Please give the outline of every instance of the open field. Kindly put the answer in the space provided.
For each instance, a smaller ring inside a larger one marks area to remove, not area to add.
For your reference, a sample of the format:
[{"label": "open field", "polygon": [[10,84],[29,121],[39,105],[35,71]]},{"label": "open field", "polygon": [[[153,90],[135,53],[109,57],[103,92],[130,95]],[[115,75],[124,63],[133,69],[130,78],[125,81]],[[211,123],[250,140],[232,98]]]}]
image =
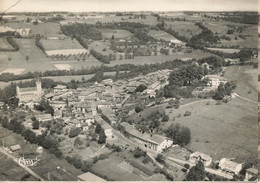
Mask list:
[{"label": "open field", "polygon": [[115,54],[114,53],[110,48],[109,49],[110,44],[109,42],[97,41],[93,41],[93,42],[89,44],[89,50],[92,49],[93,49],[103,55]]},{"label": "open field", "polygon": [[34,25],[31,23],[19,22],[21,23],[7,23],[6,26],[8,26],[12,28],[30,28],[31,30],[30,36],[36,36],[38,34],[45,37],[66,37],[65,34],[64,36],[60,30],[60,26],[59,23],[50,23],[52,22],[46,23],[39,23],[38,25]]},{"label": "open field", "polygon": [[[215,105],[217,103],[212,101],[210,105],[206,105],[206,102],[195,103],[191,105],[182,106],[178,109],[166,109],[166,113],[169,115],[170,119],[168,123],[162,123],[162,128],[165,129],[172,123],[179,123],[184,126],[189,127],[191,131],[191,142],[188,146],[193,150],[202,152],[211,155],[215,161],[225,157],[228,158],[235,158],[236,161],[243,162],[249,160],[253,162],[256,160],[257,148],[257,126],[256,107],[253,103],[246,102],[237,98],[227,104]],[[184,117],[183,115],[187,110],[192,112],[190,117]],[[181,113],[181,118],[176,116]],[[171,120],[175,117],[175,121]]]},{"label": "open field", "polygon": [[13,47],[8,43],[6,38],[4,37],[0,37],[0,51],[2,49],[9,50],[13,50]]},{"label": "open field", "polygon": [[190,53],[178,53],[170,55],[166,55],[148,56],[140,56],[133,58],[135,59],[120,60],[112,61],[107,65],[111,66],[123,64],[129,64],[140,65],[149,64],[160,63],[176,59],[191,59],[193,58],[198,59],[207,57],[211,56],[211,54],[205,52],[205,53],[199,50],[197,50]]},{"label": "open field", "polygon": [[178,21],[165,21],[165,25],[166,23],[167,28],[171,28],[173,30],[177,32],[181,35],[184,36],[189,39],[194,35],[200,34],[201,30],[198,26],[196,26],[194,22]]},{"label": "open field", "polygon": [[247,98],[251,100],[256,101],[258,96],[257,92],[259,89],[257,74],[257,68],[253,69],[252,66],[230,66],[232,67],[227,67],[225,70],[225,75],[224,75],[227,79],[229,81],[233,80],[234,81],[237,83],[237,87],[235,90],[235,92],[243,97]]},{"label": "open field", "polygon": [[130,32],[126,30],[122,30],[118,29],[117,30],[111,29],[100,29],[98,30],[102,33],[102,37],[105,39],[111,39],[112,36],[114,36],[114,38],[126,38],[132,35],[132,33],[130,33]]},{"label": "open field", "polygon": [[166,32],[159,30],[161,31],[151,30],[148,32],[148,36],[149,35],[155,38],[156,39],[160,40],[161,39],[166,41],[170,41],[174,40],[176,41],[183,42],[179,40]]}]

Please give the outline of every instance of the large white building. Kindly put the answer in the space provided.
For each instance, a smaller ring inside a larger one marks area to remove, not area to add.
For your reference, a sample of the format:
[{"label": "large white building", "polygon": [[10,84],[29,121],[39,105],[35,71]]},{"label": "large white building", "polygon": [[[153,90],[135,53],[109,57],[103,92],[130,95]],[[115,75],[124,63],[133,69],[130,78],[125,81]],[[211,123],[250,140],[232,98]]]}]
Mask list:
[{"label": "large white building", "polygon": [[172,140],[163,136],[155,134],[151,134],[151,135],[145,133],[141,133],[128,123],[126,122],[124,122],[120,124],[124,129],[125,132],[129,138],[133,141],[138,143],[144,147],[155,151],[161,153],[163,150],[172,146],[173,142]]}]

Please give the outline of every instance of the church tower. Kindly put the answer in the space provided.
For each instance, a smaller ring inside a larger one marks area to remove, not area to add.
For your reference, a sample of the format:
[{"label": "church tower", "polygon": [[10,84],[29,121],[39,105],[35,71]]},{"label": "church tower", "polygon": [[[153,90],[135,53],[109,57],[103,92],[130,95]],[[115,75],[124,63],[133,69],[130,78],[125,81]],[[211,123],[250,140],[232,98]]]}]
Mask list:
[{"label": "church tower", "polygon": [[40,96],[42,95],[42,90],[41,81],[39,79],[36,81],[37,95]]},{"label": "church tower", "polygon": [[18,85],[16,87],[16,95],[19,99],[20,93],[20,89]]}]

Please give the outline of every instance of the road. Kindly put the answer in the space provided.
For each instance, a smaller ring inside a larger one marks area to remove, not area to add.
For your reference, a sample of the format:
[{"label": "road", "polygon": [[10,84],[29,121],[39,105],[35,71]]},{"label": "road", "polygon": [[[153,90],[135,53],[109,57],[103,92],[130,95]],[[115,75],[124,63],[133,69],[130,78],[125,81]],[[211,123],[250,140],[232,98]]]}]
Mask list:
[{"label": "road", "polygon": [[235,96],[243,100],[245,100],[249,102],[251,102],[255,104],[257,104],[257,102],[244,97],[243,97],[236,93],[234,93]]},{"label": "road", "polygon": [[24,166],[20,165],[14,156],[9,153],[4,149],[1,147],[0,148],[0,152],[1,152],[10,158],[21,167],[37,179],[43,181],[45,180],[42,178],[37,174],[29,168]]},{"label": "road", "polygon": [[[209,173],[217,175],[223,177],[230,179],[234,178],[233,177],[232,175],[228,174],[225,173],[220,171],[205,167],[205,171],[209,172]],[[167,157],[167,159],[171,161],[182,165],[187,164],[188,164],[192,167],[193,166],[195,166],[195,164],[188,161],[186,161],[170,157]]]}]

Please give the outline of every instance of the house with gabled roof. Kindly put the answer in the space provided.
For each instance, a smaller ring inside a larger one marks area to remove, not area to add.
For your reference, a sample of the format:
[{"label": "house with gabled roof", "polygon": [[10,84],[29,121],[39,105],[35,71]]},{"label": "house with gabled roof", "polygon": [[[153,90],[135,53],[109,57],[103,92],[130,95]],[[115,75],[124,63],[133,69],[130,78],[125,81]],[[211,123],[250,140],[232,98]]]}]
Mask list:
[{"label": "house with gabled roof", "polygon": [[192,153],[189,158],[189,161],[196,164],[199,160],[201,162],[205,165],[203,166],[208,166],[210,165],[212,161],[212,157],[206,154],[196,151],[197,152]]}]

